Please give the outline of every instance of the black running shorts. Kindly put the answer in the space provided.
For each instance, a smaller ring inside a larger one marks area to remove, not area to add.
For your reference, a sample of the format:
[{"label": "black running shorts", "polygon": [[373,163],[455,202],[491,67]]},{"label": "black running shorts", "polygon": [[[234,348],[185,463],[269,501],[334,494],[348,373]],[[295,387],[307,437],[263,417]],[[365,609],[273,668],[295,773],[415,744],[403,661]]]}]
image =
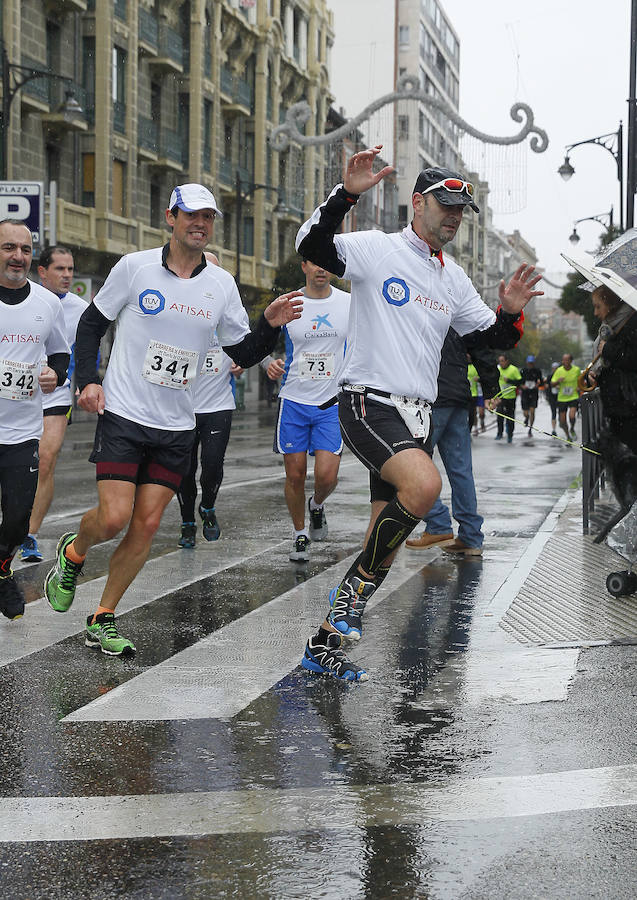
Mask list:
[{"label": "black running shorts", "polygon": [[393,405],[385,404],[358,393],[340,392],[338,399],[339,421],[344,442],[353,453],[370,471],[370,501],[389,501],[394,498],[396,491],[394,486],[380,477],[380,471],[385,462],[402,450],[414,448],[432,454],[431,436],[432,428],[426,440],[414,438],[399,413]]},{"label": "black running shorts", "polygon": [[144,426],[110,412],[106,411],[98,419],[93,451],[89,457],[90,461],[96,463],[96,480],[113,480],[126,481],[138,484],[159,484],[177,491],[183,477],[189,470],[195,430],[173,431]]},{"label": "black running shorts", "polygon": [[527,410],[531,408],[537,408],[538,404],[538,389],[534,389],[530,390],[521,390],[521,406],[522,410]]}]

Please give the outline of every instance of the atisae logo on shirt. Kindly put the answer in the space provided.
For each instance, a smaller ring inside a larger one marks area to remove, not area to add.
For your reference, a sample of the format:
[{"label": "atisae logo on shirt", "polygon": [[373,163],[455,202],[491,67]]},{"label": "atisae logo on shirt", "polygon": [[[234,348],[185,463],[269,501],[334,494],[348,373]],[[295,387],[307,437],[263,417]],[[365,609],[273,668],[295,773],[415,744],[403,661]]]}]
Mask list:
[{"label": "atisae logo on shirt", "polygon": [[140,293],[138,301],[141,310],[144,314],[151,315],[155,315],[159,313],[164,309],[166,301],[160,291],[149,289]]},{"label": "atisae logo on shirt", "polygon": [[407,283],[402,279],[398,277],[390,277],[384,283],[382,293],[388,303],[395,306],[403,306],[410,300],[410,292]]}]

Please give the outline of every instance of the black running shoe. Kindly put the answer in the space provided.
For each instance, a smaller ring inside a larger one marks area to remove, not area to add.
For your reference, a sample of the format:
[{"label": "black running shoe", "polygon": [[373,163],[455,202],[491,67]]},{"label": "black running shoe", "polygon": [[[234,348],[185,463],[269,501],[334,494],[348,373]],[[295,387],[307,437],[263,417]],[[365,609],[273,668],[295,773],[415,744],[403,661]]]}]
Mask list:
[{"label": "black running shoe", "polygon": [[13,620],[23,616],[25,608],[24,597],[11,572],[8,576],[0,577],[0,611],[8,619]]},{"label": "black running shoe", "polygon": [[358,641],[362,635],[362,623],[361,618],[368,601],[376,590],[376,585],[372,582],[363,580],[355,575],[345,579],[338,588],[332,589],[329,596],[330,610],[328,617],[329,623],[334,627],[345,637],[350,640]]},{"label": "black running shoe", "polygon": [[335,632],[329,632],[326,639],[326,643],[321,643],[318,635],[313,637],[308,640],[301,666],[307,670],[321,674],[326,674],[337,679],[349,682],[362,682],[368,680],[368,674],[364,669],[348,660],[341,648],[343,637]]},{"label": "black running shoe", "polygon": [[182,523],[181,528],[181,535],[178,542],[178,546],[185,549],[191,549],[195,547],[196,541],[196,526],[194,522],[190,523]]},{"label": "black running shoe", "polygon": [[218,540],[221,534],[221,529],[217,520],[214,507],[207,509],[200,505],[198,509],[200,515],[202,519],[202,527],[203,535],[206,541],[214,541]]},{"label": "black running shoe", "polygon": [[309,521],[309,535],[311,541],[321,541],[327,539],[328,529],[324,508],[323,507],[313,510],[310,507],[311,497],[308,501]]},{"label": "black running shoe", "polygon": [[295,539],[292,550],[288,558],[292,561],[297,561],[307,562],[310,558],[309,549],[310,539],[305,535],[301,535]]}]

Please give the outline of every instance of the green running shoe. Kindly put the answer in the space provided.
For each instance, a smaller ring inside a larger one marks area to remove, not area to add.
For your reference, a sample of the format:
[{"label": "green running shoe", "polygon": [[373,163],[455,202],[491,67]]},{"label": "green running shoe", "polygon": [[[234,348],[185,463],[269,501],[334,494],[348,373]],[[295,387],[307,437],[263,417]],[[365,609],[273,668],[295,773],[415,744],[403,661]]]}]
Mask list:
[{"label": "green running shoe", "polygon": [[82,564],[71,562],[65,555],[65,549],[78,535],[74,533],[66,533],[59,540],[56,550],[57,560],[56,564],[47,574],[44,585],[45,595],[51,607],[57,612],[66,612],[72,604],[74,599],[77,579],[82,571]]},{"label": "green running shoe", "polygon": [[134,657],[136,650],[134,644],[119,633],[113,613],[102,613],[96,617],[94,625],[92,621],[93,615],[87,617],[85,637],[85,646],[94,649],[101,649],[102,653],[110,656],[127,657]]}]

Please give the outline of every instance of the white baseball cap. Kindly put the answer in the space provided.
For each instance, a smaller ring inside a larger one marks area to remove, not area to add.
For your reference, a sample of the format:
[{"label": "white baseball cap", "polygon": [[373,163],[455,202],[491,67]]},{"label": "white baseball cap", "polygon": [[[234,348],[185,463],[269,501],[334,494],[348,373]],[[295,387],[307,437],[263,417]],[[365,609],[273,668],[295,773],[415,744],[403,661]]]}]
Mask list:
[{"label": "white baseball cap", "polygon": [[220,218],[224,218],[217,204],[213,193],[204,186],[196,183],[190,183],[181,185],[174,188],[171,194],[168,208],[172,209],[176,206],[181,209],[188,212],[193,212],[205,209],[213,209]]}]

